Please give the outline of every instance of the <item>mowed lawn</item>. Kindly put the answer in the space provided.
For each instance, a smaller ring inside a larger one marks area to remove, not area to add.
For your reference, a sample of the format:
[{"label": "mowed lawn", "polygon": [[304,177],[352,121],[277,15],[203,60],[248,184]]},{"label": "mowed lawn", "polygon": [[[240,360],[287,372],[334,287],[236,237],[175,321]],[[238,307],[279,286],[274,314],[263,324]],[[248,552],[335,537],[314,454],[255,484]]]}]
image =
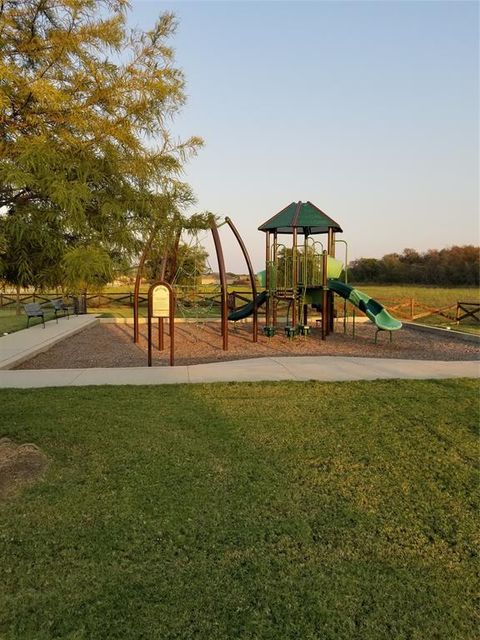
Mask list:
[{"label": "mowed lawn", "polygon": [[52,461],[43,481],[0,503],[0,636],[2,640],[103,639],[403,639],[473,639],[477,631],[474,604],[476,590],[478,503],[478,382],[473,380],[441,381],[384,381],[353,383],[287,383],[188,385],[149,387],[102,387],[0,391],[3,436],[39,445]]},{"label": "mowed lawn", "polygon": [[439,309],[446,306],[455,304],[459,301],[468,302],[480,302],[480,290],[475,287],[440,287],[424,285],[378,285],[360,284],[356,285],[352,285],[374,297],[387,302],[391,300],[396,301],[413,298],[415,302],[421,305],[425,305]]},{"label": "mowed lawn", "polygon": [[[27,318],[22,306],[22,311],[20,315],[17,315],[14,308],[10,307],[6,309],[0,309],[0,339],[2,335],[25,329],[27,326]],[[50,307],[44,307],[44,316],[45,322],[47,322],[55,319],[54,310]],[[42,324],[41,318],[31,318],[29,325],[33,326],[37,324]]]}]

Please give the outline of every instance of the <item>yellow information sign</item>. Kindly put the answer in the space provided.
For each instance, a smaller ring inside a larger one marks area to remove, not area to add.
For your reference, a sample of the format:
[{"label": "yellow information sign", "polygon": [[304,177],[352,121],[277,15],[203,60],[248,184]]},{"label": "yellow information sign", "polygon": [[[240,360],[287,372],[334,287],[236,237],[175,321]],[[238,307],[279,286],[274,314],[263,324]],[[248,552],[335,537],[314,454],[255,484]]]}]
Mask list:
[{"label": "yellow information sign", "polygon": [[158,285],[153,288],[152,294],[152,317],[168,317],[170,313],[170,294],[169,290],[166,286],[162,285]]}]

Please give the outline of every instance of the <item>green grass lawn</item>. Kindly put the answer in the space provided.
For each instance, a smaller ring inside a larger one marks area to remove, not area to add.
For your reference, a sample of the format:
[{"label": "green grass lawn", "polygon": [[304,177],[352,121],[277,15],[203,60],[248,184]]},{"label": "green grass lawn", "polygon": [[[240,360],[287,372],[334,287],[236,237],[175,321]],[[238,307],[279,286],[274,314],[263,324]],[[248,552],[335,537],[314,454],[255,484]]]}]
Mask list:
[{"label": "green grass lawn", "polygon": [[72,388],[33,390],[0,390],[3,436],[39,445],[52,461],[44,480],[0,504],[0,637],[4,640],[186,639],[208,640],[473,639],[478,632],[474,601],[477,590],[478,548],[478,380],[439,381],[387,381],[352,383],[284,383]]},{"label": "green grass lawn", "polygon": [[[27,327],[27,317],[22,309],[21,315],[16,315],[15,309],[9,308],[4,309],[0,309],[0,338],[5,333],[10,333],[24,329]],[[45,316],[45,322],[55,319],[53,308],[44,308]],[[42,323],[41,318],[30,318],[30,326]]]},{"label": "green grass lawn", "polygon": [[444,287],[409,285],[380,285],[356,284],[352,283],[352,285],[367,293],[371,296],[380,300],[397,300],[405,298],[413,298],[420,304],[424,304],[438,309],[442,307],[454,304],[458,301],[471,301],[476,302],[480,301],[480,292],[478,288],[472,287]]}]

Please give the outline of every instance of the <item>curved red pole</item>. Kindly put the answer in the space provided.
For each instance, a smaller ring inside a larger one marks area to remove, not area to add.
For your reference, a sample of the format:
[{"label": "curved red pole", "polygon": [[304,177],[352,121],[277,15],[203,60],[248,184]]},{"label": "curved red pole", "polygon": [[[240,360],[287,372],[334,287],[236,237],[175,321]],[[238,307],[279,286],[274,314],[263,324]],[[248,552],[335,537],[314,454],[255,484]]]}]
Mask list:
[{"label": "curved red pole", "polygon": [[223,341],[223,350],[228,350],[228,325],[227,290],[226,275],[224,259],[220,238],[217,227],[213,219],[210,224],[216,252],[220,278],[221,290],[221,321]]},{"label": "curved red pole", "polygon": [[229,217],[226,217],[225,220],[230,227],[239,244],[246,262],[249,274],[254,302],[253,321],[253,342],[257,342],[258,336],[258,319],[257,294],[256,281],[249,255],[241,237],[237,229]]},{"label": "curved red pole", "polygon": [[137,271],[134,289],[133,307],[134,315],[134,337],[133,339],[134,343],[138,343],[139,339],[139,296],[140,282],[145,261],[150,250],[154,237],[159,227],[155,224],[152,229],[140,258]]}]

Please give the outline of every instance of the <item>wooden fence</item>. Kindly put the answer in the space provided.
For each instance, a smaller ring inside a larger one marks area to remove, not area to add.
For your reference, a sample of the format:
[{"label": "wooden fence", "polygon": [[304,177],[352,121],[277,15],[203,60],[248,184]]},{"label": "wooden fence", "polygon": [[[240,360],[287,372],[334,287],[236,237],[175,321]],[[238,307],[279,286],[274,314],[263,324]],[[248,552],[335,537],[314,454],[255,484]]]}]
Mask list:
[{"label": "wooden fence", "polygon": [[480,303],[464,302],[457,302],[456,317],[456,322],[458,323],[462,320],[470,317],[472,321],[480,322]]},{"label": "wooden fence", "polygon": [[[51,301],[62,297],[62,293],[43,293],[41,294],[33,292],[35,293],[19,294],[18,300],[20,304],[36,303],[45,304]],[[16,294],[8,294],[0,292],[0,309],[15,307],[17,303],[17,298]]]},{"label": "wooden fence", "polygon": [[[417,320],[436,315],[457,323],[467,319],[471,322],[480,322],[480,303],[460,301],[443,307],[437,308],[425,304],[413,298],[392,299],[382,298],[380,301],[390,313],[402,319],[409,320]],[[133,307],[133,291],[105,293],[88,293],[83,294],[85,308],[99,308],[119,305]],[[221,309],[221,292],[209,293],[181,290],[177,295],[180,305],[186,308],[190,307],[201,306]],[[60,293],[51,292],[39,293],[32,292],[20,294],[19,301],[22,305],[32,302],[45,304],[54,299],[61,297]],[[228,309],[234,310],[252,301],[252,291],[233,291],[228,293]],[[0,309],[14,308],[17,303],[16,294],[0,292]],[[147,304],[147,295],[143,292],[139,297],[140,305]],[[340,312],[344,302],[338,298],[337,303],[338,312]]]},{"label": "wooden fence", "polygon": [[480,322],[480,303],[474,302],[457,302],[440,308],[431,306],[412,298],[399,299],[395,300],[382,298],[381,302],[392,315],[395,315],[402,319],[414,321],[433,316],[440,316],[450,321],[458,323],[462,320],[468,318],[472,321]]}]

